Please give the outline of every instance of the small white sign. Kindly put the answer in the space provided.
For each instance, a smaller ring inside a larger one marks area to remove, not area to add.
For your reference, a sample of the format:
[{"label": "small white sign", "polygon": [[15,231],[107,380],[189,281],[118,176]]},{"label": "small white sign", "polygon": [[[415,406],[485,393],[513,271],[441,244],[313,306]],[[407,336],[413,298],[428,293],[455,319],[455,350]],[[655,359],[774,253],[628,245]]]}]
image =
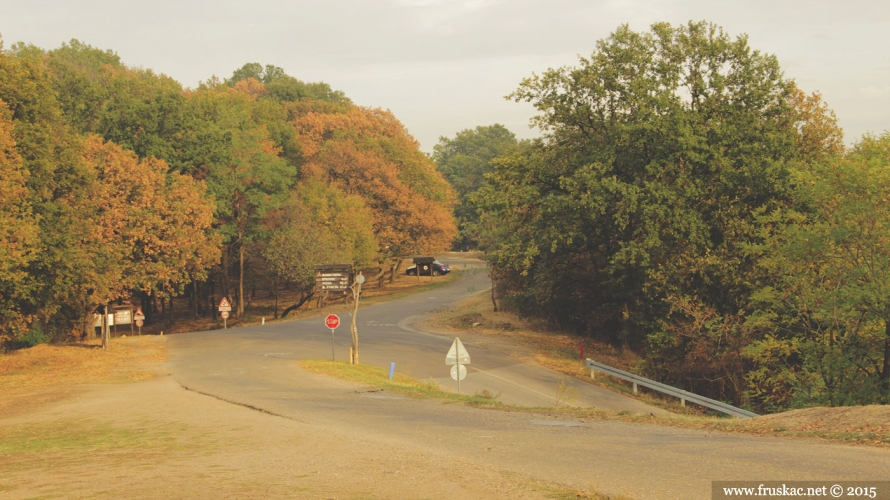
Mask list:
[{"label": "small white sign", "polygon": [[[463,364],[459,365],[456,364],[451,367],[450,372],[451,378],[454,380],[464,380],[467,375],[467,369]],[[457,378],[459,374],[459,379]],[[458,369],[459,366],[459,371]]]},{"label": "small white sign", "polygon": [[468,352],[458,337],[455,339],[446,356],[446,365],[466,364],[470,364],[470,357]]}]

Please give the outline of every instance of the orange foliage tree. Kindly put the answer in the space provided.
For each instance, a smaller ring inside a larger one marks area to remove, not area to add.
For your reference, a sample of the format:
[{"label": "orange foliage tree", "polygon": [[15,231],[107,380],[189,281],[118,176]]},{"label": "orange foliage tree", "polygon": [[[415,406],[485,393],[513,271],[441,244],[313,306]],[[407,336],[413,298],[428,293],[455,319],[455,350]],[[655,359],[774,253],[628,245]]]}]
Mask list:
[{"label": "orange foliage tree", "polygon": [[[26,267],[35,248],[38,236],[38,228],[34,222],[30,205],[27,200],[28,194],[26,186],[27,172],[24,168],[13,137],[13,126],[8,108],[4,102],[0,99],[0,342],[18,333],[26,324],[15,306],[15,300],[23,291],[22,284],[28,280]],[[7,328],[17,330],[5,332]]]},{"label": "orange foliage tree", "polygon": [[133,288],[151,295],[171,297],[181,293],[184,286],[193,280],[206,278],[206,269],[218,262],[220,237],[210,232],[213,219],[213,203],[207,199],[204,183],[170,170],[165,162],[154,158],[139,160],[136,154],[91,135],[85,142],[85,162],[96,171],[96,181],[91,187],[90,203],[95,204],[88,209],[95,232],[94,259],[97,264],[94,277],[88,282],[92,285],[91,300],[86,304],[89,312],[97,305],[128,295]]},{"label": "orange foliage tree", "polygon": [[296,119],[294,123],[305,160],[302,170],[304,176],[330,184],[348,194],[361,197],[370,211],[376,237],[383,255],[401,255],[431,253],[447,249],[457,233],[452,213],[455,198],[451,187],[437,170],[433,161],[419,149],[419,144],[408,133],[404,127],[389,111],[352,106],[347,112],[329,114],[310,112]]}]

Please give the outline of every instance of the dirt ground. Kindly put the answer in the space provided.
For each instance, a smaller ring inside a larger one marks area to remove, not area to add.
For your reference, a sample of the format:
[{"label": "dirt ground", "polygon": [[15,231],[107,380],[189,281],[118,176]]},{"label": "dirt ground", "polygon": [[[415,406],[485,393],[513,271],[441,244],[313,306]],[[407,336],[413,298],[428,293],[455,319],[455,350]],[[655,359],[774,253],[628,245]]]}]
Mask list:
[{"label": "dirt ground", "polygon": [[[12,354],[0,367],[0,385],[4,390],[0,424],[0,498],[318,498],[322,499],[427,498],[552,498],[556,489],[433,451],[390,442],[379,436],[342,433],[238,406],[182,389],[162,369],[165,337],[145,336],[113,340],[110,351],[122,354],[114,359],[100,349],[81,349],[79,366],[91,369],[92,384],[84,384],[70,369],[62,367],[73,347],[44,347]],[[39,373],[25,384],[23,372]]]}]

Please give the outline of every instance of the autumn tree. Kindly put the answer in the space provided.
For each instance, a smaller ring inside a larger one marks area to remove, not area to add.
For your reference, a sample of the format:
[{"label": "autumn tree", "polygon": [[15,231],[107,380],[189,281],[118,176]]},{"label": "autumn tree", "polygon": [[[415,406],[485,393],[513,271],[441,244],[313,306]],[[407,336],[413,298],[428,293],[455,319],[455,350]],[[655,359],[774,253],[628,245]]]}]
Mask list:
[{"label": "autumn tree", "polygon": [[206,278],[206,270],[219,260],[219,236],[210,232],[214,205],[207,199],[204,183],[170,170],[164,161],[153,158],[141,160],[132,152],[92,135],[85,142],[85,162],[97,171],[96,181],[90,188],[91,212],[95,237],[93,259],[97,264],[93,279],[88,283],[93,289],[85,312],[118,298],[127,298],[134,289],[165,299],[181,294],[186,284]]},{"label": "autumn tree", "polygon": [[305,160],[301,168],[304,176],[330,185],[348,194],[360,196],[370,211],[377,241],[383,255],[403,255],[441,251],[449,247],[457,231],[451,212],[454,202],[453,192],[430,158],[420,151],[418,143],[408,134],[404,127],[390,112],[353,106],[348,112],[329,114],[310,112],[294,122]]},{"label": "autumn tree", "polygon": [[6,341],[21,336],[27,323],[19,307],[20,301],[24,301],[28,282],[27,269],[37,247],[38,228],[33,218],[26,185],[27,173],[23,167],[22,159],[16,148],[10,113],[5,103],[0,99],[0,346]]}]

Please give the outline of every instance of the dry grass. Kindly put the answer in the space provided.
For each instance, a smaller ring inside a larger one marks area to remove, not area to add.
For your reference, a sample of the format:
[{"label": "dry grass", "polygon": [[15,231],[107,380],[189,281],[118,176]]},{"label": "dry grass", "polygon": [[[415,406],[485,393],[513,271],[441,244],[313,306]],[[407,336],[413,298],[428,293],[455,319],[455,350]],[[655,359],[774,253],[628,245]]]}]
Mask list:
[{"label": "dry grass", "polygon": [[60,399],[84,384],[117,383],[149,379],[155,376],[158,365],[166,359],[165,338],[157,336],[142,336],[116,339],[111,340],[108,351],[102,349],[98,341],[69,345],[41,345],[0,355],[0,392],[4,396],[0,401],[0,416],[23,411],[32,404],[38,404]]}]

